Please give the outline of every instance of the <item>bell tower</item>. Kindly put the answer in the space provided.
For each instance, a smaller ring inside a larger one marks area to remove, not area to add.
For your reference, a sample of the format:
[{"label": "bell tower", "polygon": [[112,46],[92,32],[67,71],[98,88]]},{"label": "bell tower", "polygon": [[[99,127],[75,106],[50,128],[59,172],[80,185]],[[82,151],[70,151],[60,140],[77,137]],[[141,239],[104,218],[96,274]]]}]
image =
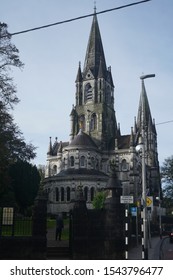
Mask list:
[{"label": "bell tower", "polygon": [[99,27],[97,17],[95,12],[93,19],[86,53],[83,70],[82,72],[81,68],[81,64],[79,64],[76,80],[76,103],[71,113],[71,140],[78,132],[80,127],[82,127],[83,131],[92,137],[93,139],[100,148],[104,150],[109,150],[114,149],[114,142],[116,136],[117,126],[114,108],[114,86],[111,71],[111,67],[107,68],[106,63]]}]

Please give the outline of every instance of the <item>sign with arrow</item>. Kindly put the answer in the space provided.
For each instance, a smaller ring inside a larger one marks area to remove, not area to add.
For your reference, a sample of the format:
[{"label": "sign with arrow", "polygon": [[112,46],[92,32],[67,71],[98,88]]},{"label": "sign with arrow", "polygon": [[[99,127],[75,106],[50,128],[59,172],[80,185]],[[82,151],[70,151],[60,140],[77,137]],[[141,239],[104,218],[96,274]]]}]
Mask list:
[{"label": "sign with arrow", "polygon": [[147,196],[146,201],[147,207],[153,207],[153,196]]}]

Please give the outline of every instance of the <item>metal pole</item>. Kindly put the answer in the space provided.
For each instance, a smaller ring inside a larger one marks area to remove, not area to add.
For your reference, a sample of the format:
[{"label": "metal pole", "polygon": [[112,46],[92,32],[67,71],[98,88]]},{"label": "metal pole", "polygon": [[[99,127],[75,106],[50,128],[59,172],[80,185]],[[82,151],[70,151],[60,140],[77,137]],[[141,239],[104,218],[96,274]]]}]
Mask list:
[{"label": "metal pole", "polygon": [[[148,260],[148,239],[147,220],[147,214],[146,195],[146,171],[145,152],[145,125],[147,125],[144,121],[144,103],[142,106],[142,118],[141,122],[142,128],[141,134],[142,140],[142,202],[143,210],[141,214],[142,214],[142,237],[143,235],[142,244],[142,259]],[[155,74],[148,74],[140,77],[140,78],[142,81],[142,85],[144,85],[144,79],[151,78],[155,77]]]},{"label": "metal pole", "polygon": [[136,207],[136,245],[138,248],[138,207]]},{"label": "metal pole", "polygon": [[161,214],[161,200],[160,195],[161,197],[160,191],[160,187],[159,190],[159,229],[160,239],[162,239],[162,227]]},{"label": "metal pole", "polygon": [[146,198],[146,170],[145,157],[145,153],[144,136],[144,127],[142,130],[142,207],[143,205],[142,218],[143,221],[142,226],[143,235],[142,250],[142,259],[148,260],[148,241],[147,234],[148,236],[147,225],[147,215]]}]

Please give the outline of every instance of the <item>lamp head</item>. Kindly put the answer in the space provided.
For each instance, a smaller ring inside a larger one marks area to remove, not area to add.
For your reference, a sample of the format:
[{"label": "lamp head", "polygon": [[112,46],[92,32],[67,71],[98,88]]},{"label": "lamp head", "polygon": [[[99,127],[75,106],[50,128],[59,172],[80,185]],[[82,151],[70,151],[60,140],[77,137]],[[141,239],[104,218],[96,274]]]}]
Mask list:
[{"label": "lamp head", "polygon": [[142,144],[140,144],[135,147],[137,153],[143,152],[142,151]]}]

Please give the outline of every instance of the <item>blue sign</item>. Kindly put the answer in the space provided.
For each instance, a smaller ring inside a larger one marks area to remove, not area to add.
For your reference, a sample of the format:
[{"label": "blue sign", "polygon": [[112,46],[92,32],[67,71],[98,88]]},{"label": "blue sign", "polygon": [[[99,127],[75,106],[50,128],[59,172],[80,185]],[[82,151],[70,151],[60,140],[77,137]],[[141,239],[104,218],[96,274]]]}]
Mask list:
[{"label": "blue sign", "polygon": [[137,216],[137,207],[131,207],[131,215],[133,216]]}]

